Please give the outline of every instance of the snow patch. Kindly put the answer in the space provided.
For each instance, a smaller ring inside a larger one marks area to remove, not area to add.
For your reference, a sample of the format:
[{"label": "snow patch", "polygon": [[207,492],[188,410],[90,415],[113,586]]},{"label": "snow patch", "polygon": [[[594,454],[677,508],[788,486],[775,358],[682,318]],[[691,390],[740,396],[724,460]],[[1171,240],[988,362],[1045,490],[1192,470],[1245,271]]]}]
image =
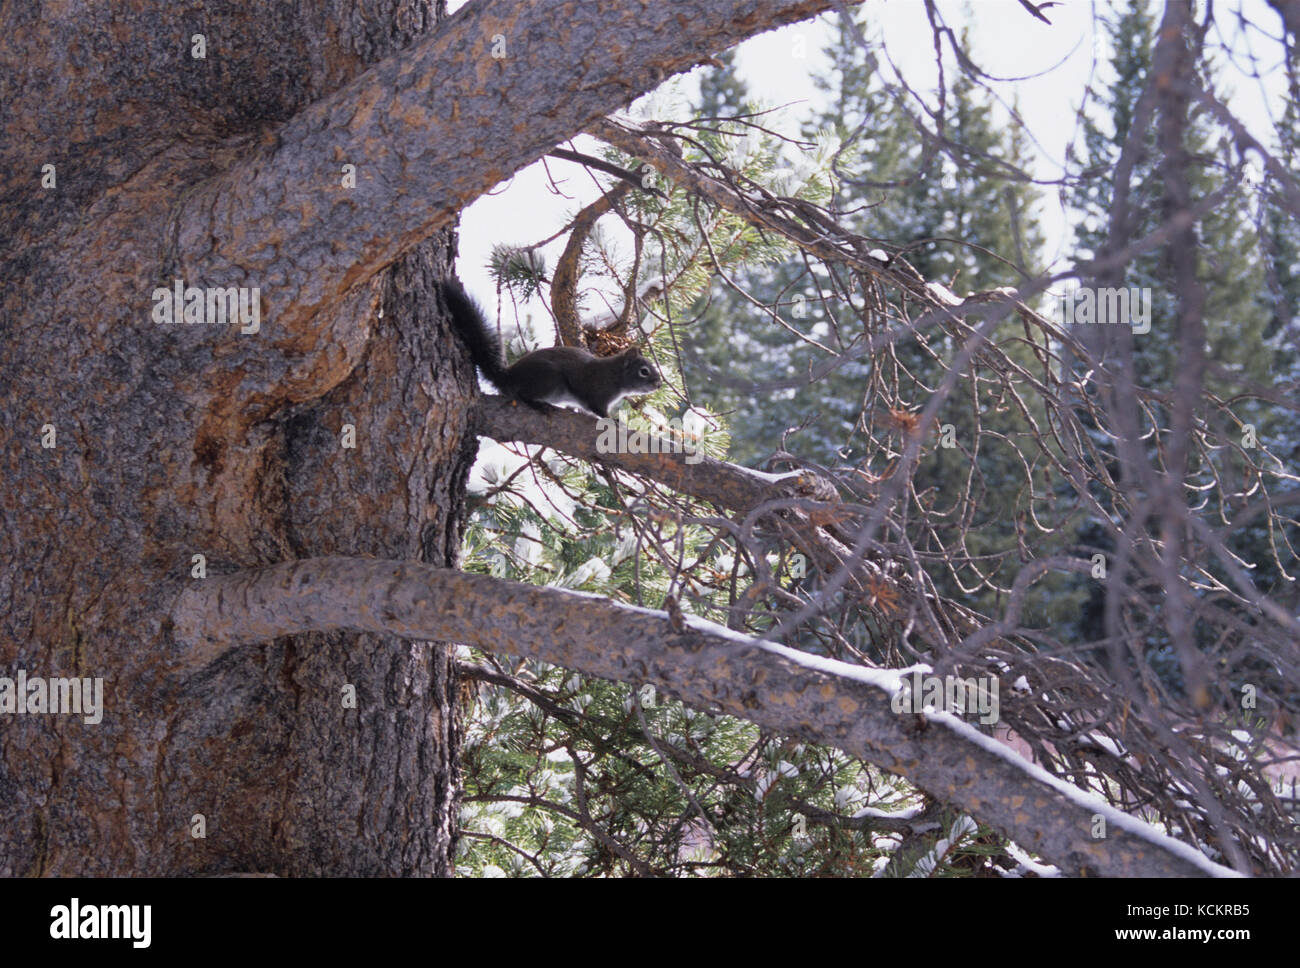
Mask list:
[{"label": "snow patch", "polygon": [[926,288],[939,302],[949,306],[957,306],[962,304],[963,300],[955,295],[951,290],[939,283],[935,282],[929,282]]}]

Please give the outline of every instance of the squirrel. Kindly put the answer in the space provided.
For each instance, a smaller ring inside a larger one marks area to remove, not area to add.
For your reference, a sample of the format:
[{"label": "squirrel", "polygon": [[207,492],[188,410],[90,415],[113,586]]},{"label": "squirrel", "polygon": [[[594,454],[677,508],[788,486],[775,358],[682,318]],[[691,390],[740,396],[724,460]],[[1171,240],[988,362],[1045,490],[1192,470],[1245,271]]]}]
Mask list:
[{"label": "squirrel", "polygon": [[520,400],[540,410],[542,404],[564,404],[577,405],[602,418],[608,418],[610,409],[625,397],[646,394],[658,388],[662,381],[657,368],[633,346],[611,357],[598,357],[583,349],[574,347],[543,348],[526,354],[510,366],[506,366],[499,337],[479,306],[458,281],[450,278],[439,281],[438,287],[450,314],[452,324],[468,347],[473,362],[488,380],[507,397]]}]

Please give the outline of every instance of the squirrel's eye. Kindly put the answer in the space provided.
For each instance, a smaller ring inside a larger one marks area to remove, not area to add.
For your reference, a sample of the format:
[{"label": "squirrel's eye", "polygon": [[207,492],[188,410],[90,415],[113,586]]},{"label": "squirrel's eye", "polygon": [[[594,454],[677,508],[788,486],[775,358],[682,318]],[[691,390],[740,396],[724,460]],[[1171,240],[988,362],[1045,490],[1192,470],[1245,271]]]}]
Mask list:
[{"label": "squirrel's eye", "polygon": [[651,374],[649,368],[643,365],[640,369],[640,375],[645,378],[649,378]]}]

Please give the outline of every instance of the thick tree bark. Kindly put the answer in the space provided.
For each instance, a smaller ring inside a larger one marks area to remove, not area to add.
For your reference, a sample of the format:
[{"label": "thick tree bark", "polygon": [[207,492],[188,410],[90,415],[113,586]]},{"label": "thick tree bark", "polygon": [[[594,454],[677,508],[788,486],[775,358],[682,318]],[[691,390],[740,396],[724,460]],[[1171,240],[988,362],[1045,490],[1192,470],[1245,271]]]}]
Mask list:
[{"label": "thick tree bark", "polygon": [[[474,374],[436,311],[431,282],[451,267],[450,223],[461,206],[520,166],[666,77],[759,30],[813,14],[830,0],[695,0],[679,3],[476,3],[435,36],[437,2],[260,1],[234,6],[141,3],[0,6],[0,246],[0,675],[103,677],[105,714],[96,726],[72,715],[4,715],[0,723],[0,875],[258,871],[288,874],[445,874],[451,869],[457,727],[448,652],[378,634],[320,633],[239,651],[194,676],[176,675],[168,608],[201,553],[211,575],[328,554],[455,564],[462,528],[463,484],[476,444],[469,423]],[[262,331],[153,323],[151,293],[180,277],[189,286],[238,285],[261,288]],[[358,165],[357,189],[339,188],[346,163]],[[497,34],[506,38],[505,62],[487,52]],[[356,449],[341,445],[347,424],[356,427]],[[207,57],[192,57],[200,33]]]},{"label": "thick tree bark", "polygon": [[[321,550],[455,564],[461,487],[472,454],[462,403],[470,373],[432,307],[431,280],[447,271],[452,254],[446,234],[411,249],[390,272],[354,289],[315,319],[325,332],[352,334],[335,345],[311,395],[266,383],[257,419],[214,423],[192,395],[207,378],[234,387],[229,357],[271,348],[274,335],[244,336],[226,327],[162,327],[149,320],[150,291],[164,273],[168,220],[179,199],[249,151],[249,139],[433,29],[431,11],[422,4],[327,3],[290,7],[269,3],[202,15],[183,5],[86,5],[29,15],[18,4],[5,6],[3,147],[11,177],[5,185],[0,411],[5,483],[0,532],[0,675],[103,677],[105,709],[97,726],[63,715],[5,715],[0,730],[0,874],[107,874],[242,871],[437,874],[449,870],[456,726],[448,655],[383,636],[330,635],[275,643],[189,680],[164,675],[170,639],[162,606],[171,584],[189,577],[192,555],[205,554],[210,572],[273,562]],[[207,35],[208,59],[189,59],[190,36]],[[340,448],[344,422],[358,425],[357,449]],[[41,163],[55,164],[55,187],[41,188]],[[341,702],[345,682],[357,690],[355,710]],[[207,836],[191,836],[200,814]]]}]

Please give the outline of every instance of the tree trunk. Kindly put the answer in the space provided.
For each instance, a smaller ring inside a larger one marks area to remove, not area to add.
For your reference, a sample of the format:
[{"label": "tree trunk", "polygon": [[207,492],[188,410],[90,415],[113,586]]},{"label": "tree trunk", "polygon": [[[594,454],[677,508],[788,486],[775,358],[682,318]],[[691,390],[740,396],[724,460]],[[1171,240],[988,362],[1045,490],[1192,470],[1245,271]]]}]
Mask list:
[{"label": "tree trunk", "polygon": [[[669,76],[756,32],[816,14],[831,0],[695,0],[676,2],[473,4],[430,40],[446,4],[427,0],[260,0],[221,7],[146,3],[0,7],[0,221],[0,474],[0,874],[97,875],[268,872],[284,874],[449,874],[452,865],[458,728],[449,650],[363,633],[304,635],[234,651],[192,676],[166,617],[184,583],[292,559],[346,555],[454,566],[463,529],[463,486],[477,444],[470,422],[474,372],[437,310],[433,281],[451,270],[453,215],[485,189]],[[255,289],[261,329],[162,321],[157,299],[177,285]],[[54,678],[103,680],[103,719],[50,714],[15,682]]]},{"label": "tree trunk", "polygon": [[[472,376],[436,311],[431,282],[449,270],[453,253],[447,231],[423,242],[317,322],[327,331],[365,336],[324,356],[333,369],[315,374],[329,392],[304,401],[272,384],[254,419],[196,408],[189,391],[223,356],[248,351],[275,334],[242,335],[237,328],[161,326],[150,319],[150,292],[167,279],[167,218],[180,197],[231,164],[230,137],[261,132],[433,28],[433,15],[423,3],[259,2],[201,16],[186,5],[90,5],[61,11],[57,23],[15,4],[5,7],[6,61],[0,71],[5,170],[14,173],[2,197],[7,251],[0,266],[0,426],[6,487],[0,500],[0,677],[103,677],[103,719],[93,726],[77,715],[0,715],[0,875],[106,875],[249,871],[302,875],[445,874],[450,870],[458,729],[449,651],[377,635],[309,635],[240,651],[193,678],[171,674],[164,602],[202,553],[209,575],[297,557],[342,553],[455,565],[462,531],[462,489],[476,443],[464,429]],[[191,34],[207,36],[207,59],[191,59]],[[54,132],[61,142],[46,158],[31,152]],[[56,187],[42,189],[40,165],[55,164]],[[356,449],[342,447],[343,425],[356,425]]]}]

